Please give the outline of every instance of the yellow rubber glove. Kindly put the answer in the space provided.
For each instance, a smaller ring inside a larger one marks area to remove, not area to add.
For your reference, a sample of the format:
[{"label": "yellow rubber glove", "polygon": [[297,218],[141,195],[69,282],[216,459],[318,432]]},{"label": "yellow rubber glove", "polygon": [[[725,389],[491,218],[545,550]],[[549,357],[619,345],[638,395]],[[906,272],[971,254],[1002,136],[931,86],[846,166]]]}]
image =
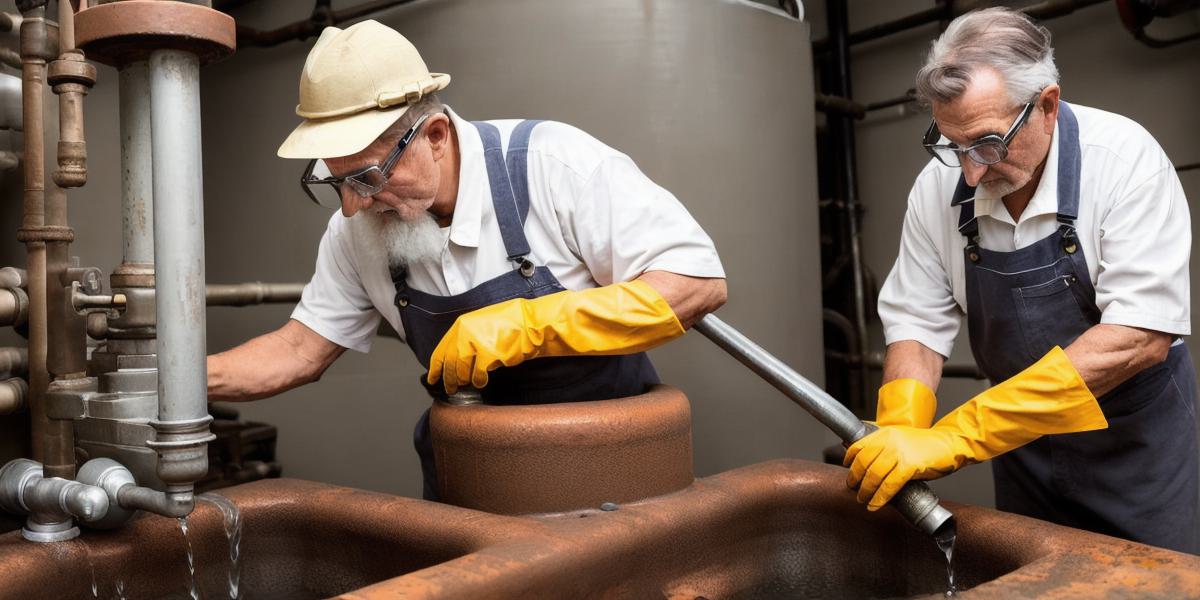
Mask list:
[{"label": "yellow rubber glove", "polygon": [[907,378],[890,381],[881,387],[878,394],[876,425],[881,426],[904,425],[922,428],[930,428],[936,409],[936,398],[934,392],[919,380]]},{"label": "yellow rubber glove", "polygon": [[638,280],[580,291],[564,291],[530,300],[516,299],[485,307],[460,316],[441,340],[431,356],[427,380],[431,385],[441,378],[448,393],[455,393],[460,385],[472,385],[480,389],[488,383],[488,372],[502,366],[513,366],[533,358],[550,356],[621,355],[645,351],[684,334],[682,326],[666,300],[649,284]]},{"label": "yellow rubber glove", "polygon": [[928,480],[943,476],[965,465],[983,461],[1019,447],[1044,435],[1099,430],[1109,426],[1098,403],[1062,349],[1056,346],[1035,364],[1009,379],[983,392],[941,419],[930,430],[902,425],[884,427],[850,445],[843,463],[851,468],[847,484],[858,489],[858,501],[868,503],[868,510],[879,510],[911,479]]}]

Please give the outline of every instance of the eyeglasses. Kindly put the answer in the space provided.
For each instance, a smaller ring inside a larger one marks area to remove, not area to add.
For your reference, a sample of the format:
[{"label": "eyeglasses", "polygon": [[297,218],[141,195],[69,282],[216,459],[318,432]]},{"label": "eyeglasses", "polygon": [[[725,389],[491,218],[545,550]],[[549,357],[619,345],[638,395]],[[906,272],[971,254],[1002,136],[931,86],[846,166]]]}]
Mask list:
[{"label": "eyeglasses", "polygon": [[1004,136],[989,134],[978,139],[964,149],[953,143],[936,144],[942,137],[935,121],[931,123],[923,138],[923,147],[934,157],[946,166],[953,167],[961,167],[961,155],[965,154],[977,164],[985,166],[995,164],[1002,161],[1007,157],[1009,144],[1027,120],[1036,102],[1031,102],[1026,104],[1015,121]]},{"label": "eyeglasses", "polygon": [[315,159],[310,161],[301,177],[300,183],[305,192],[314,203],[325,208],[335,209],[341,207],[343,191],[346,187],[360,197],[372,196],[382,191],[391,175],[395,166],[403,152],[415,138],[421,126],[432,115],[424,115],[403,135],[389,154],[382,165],[373,165],[341,177],[334,177],[323,159]]}]

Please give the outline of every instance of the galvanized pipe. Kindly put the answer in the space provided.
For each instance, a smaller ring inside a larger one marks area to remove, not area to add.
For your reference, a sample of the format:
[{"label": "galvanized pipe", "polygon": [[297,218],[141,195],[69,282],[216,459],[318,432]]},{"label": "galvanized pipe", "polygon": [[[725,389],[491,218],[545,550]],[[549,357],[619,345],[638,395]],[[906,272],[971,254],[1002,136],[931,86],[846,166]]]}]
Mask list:
[{"label": "galvanized pipe", "polygon": [[199,87],[199,62],[194,54],[172,50],[156,50],[151,54],[149,64],[152,113],[154,217],[154,257],[156,264],[156,307],[158,316],[160,421],[196,420],[207,416],[205,344],[205,288]]},{"label": "galvanized pipe", "polygon": [[149,68],[147,60],[129,62],[119,71],[119,103],[121,142],[123,241],[123,262],[128,263],[152,265],[154,261],[154,228],[151,118]]},{"label": "galvanized pipe", "polygon": [[[875,427],[859,420],[852,412],[823,390],[793,370],[784,363],[714,315],[708,314],[696,323],[693,327],[798,404],[849,445],[873,431]],[[923,481],[910,481],[890,503],[912,524],[930,535],[954,526],[953,515],[939,504],[936,496]]]},{"label": "galvanized pipe", "polygon": [[154,247],[158,349],[158,420],[153,422],[158,437],[148,445],[159,453],[158,476],[168,484],[167,497],[177,499],[166,505],[191,504],[193,483],[207,473],[207,442],[216,438],[208,431],[207,392],[203,198],[202,191],[199,62],[196,54],[175,50],[154,50],[149,56],[154,206]]}]

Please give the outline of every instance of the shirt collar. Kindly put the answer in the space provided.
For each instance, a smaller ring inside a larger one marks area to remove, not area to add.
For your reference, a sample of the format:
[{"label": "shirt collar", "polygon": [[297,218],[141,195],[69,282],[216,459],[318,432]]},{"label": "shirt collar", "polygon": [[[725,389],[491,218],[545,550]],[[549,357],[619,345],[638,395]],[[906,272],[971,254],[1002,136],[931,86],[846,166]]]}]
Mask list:
[{"label": "shirt collar", "polygon": [[483,151],[482,141],[474,125],[458,116],[450,107],[446,105],[445,110],[453,125],[457,136],[459,155],[459,167],[458,190],[455,207],[451,220],[449,240],[458,246],[478,248],[481,230],[483,206],[482,201],[491,197]]},{"label": "shirt collar", "polygon": [[[1057,171],[1059,151],[1059,133],[1061,128],[1056,126],[1053,131],[1050,148],[1039,183],[1030,202],[1020,216],[1019,223],[1046,214],[1056,214],[1058,205],[1057,190]],[[988,197],[977,186],[975,200],[975,215],[986,215],[1011,225],[1016,225],[1000,197]]]}]

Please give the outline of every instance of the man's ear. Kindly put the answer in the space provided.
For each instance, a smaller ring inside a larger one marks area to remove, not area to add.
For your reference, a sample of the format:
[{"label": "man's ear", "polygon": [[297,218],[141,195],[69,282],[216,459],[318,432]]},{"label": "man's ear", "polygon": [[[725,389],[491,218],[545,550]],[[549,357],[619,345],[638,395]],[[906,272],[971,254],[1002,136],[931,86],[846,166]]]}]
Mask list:
[{"label": "man's ear", "polygon": [[448,116],[443,113],[439,113],[428,117],[423,127],[424,134],[430,145],[433,156],[435,160],[440,160],[445,154],[449,148],[451,133],[451,124]]},{"label": "man's ear", "polygon": [[1057,119],[1061,90],[1057,84],[1052,84],[1042,91],[1037,101],[1038,106],[1046,117],[1043,123],[1043,130],[1046,135],[1052,135]]}]

